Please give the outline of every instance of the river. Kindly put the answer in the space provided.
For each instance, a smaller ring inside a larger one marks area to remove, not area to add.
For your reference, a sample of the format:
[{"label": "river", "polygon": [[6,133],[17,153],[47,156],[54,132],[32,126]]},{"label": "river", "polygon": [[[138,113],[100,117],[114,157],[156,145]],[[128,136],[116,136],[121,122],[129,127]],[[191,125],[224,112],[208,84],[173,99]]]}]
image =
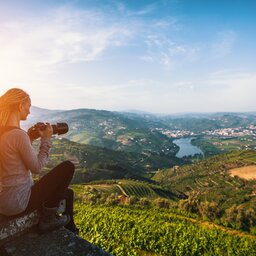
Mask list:
[{"label": "river", "polygon": [[180,149],[176,155],[176,157],[181,158],[185,156],[189,156],[192,155],[192,156],[196,154],[203,154],[202,150],[196,146],[195,146],[191,144],[191,139],[192,141],[193,137],[189,138],[184,138],[176,139],[172,142],[179,146]]}]

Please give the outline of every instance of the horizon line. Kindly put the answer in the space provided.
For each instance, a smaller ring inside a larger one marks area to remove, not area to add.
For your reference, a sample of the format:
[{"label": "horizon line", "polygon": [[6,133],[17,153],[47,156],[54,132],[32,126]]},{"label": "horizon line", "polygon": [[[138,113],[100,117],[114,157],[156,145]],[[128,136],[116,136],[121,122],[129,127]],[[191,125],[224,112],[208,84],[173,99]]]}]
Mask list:
[{"label": "horizon line", "polygon": [[255,114],[256,112],[256,111],[220,111],[196,112],[195,111],[189,112],[184,112],[164,113],[155,113],[142,110],[136,110],[138,109],[130,110],[109,110],[105,109],[87,108],[83,107],[79,108],[63,109],[51,109],[40,107],[33,105],[32,104],[32,108],[35,108],[40,109],[46,111],[58,111],[63,112],[67,111],[84,110],[94,110],[99,111],[116,112],[123,113],[121,112],[136,114],[142,114],[159,115],[163,115],[161,116],[168,115],[185,115],[202,114],[200,115],[209,114],[241,114],[246,113],[250,114],[251,113]]}]

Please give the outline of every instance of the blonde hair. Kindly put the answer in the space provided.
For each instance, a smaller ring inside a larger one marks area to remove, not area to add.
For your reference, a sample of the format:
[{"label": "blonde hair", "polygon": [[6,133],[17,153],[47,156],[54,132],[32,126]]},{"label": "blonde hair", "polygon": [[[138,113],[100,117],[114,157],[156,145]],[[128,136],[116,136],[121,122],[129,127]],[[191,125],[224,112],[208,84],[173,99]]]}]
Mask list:
[{"label": "blonde hair", "polygon": [[29,99],[29,95],[24,91],[21,89],[17,88],[14,88],[10,89],[4,94],[0,97],[0,127],[2,126],[6,126],[6,124],[9,118],[10,114],[18,109],[18,105],[23,102]]}]

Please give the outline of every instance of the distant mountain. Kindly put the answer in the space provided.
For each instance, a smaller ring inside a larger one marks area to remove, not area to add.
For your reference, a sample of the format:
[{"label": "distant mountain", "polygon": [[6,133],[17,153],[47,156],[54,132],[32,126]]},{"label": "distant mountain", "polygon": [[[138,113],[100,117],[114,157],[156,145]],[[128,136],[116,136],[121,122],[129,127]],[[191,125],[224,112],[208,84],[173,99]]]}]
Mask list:
[{"label": "distant mountain", "polygon": [[142,115],[146,115],[144,114],[148,115],[146,114],[153,115],[152,113],[145,111],[138,110],[134,109],[130,109],[132,110],[119,111],[119,113],[128,113]]},{"label": "distant mountain", "polygon": [[203,115],[198,115],[194,114],[181,117],[165,116],[160,118],[160,120],[164,125],[169,127],[169,129],[188,130],[193,132],[198,133],[208,130],[212,130],[224,128],[228,128],[245,127],[249,125],[256,125],[256,115],[249,113],[213,113],[215,114]]},{"label": "distant mountain", "polygon": [[22,122],[21,124],[23,128],[27,130],[29,127],[33,125],[37,122],[46,122],[51,115],[56,114],[63,111],[59,110],[52,110],[41,108],[34,106],[32,106],[30,110],[30,114],[28,117],[28,118],[25,123]]},{"label": "distant mountain", "polygon": [[47,121],[51,123],[62,122],[68,123],[70,130],[64,137],[72,141],[120,151],[125,151],[148,154],[153,153],[169,156],[175,156],[179,148],[172,143],[173,139],[167,137],[160,131],[165,130],[187,130],[199,134],[204,131],[230,127],[245,127],[252,124],[256,125],[256,116],[254,112],[244,113],[211,113],[207,114],[197,113],[177,115],[157,116],[153,114],[147,113],[115,112],[91,109],[57,110],[50,110],[33,107],[28,122],[23,126],[26,130],[33,124],[39,121]]},{"label": "distant mountain", "polygon": [[26,127],[23,127],[26,129],[33,123],[46,120],[51,123],[62,122],[67,122],[70,128],[69,133],[64,137],[76,142],[107,148],[114,150],[135,152],[140,153],[153,153],[164,154],[174,156],[178,149],[176,145],[172,143],[172,141],[164,135],[157,131],[152,129],[151,127],[155,127],[162,124],[154,123],[151,118],[149,121],[145,118],[136,116],[136,117],[127,116],[121,113],[101,110],[89,109],[80,109],[65,111],[50,111],[33,108],[31,112],[32,114]]}]

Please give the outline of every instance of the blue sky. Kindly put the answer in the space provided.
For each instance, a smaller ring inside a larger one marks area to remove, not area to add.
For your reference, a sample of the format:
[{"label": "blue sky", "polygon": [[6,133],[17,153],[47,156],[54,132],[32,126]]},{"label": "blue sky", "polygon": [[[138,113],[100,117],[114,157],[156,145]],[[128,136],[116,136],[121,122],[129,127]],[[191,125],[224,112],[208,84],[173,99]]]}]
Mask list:
[{"label": "blue sky", "polygon": [[45,108],[58,109],[90,108],[112,110],[127,110],[134,109],[156,113],[255,111],[256,103],[254,96],[256,92],[256,46],[255,19],[256,1],[250,0],[202,0],[116,1],[112,0],[56,1],[0,0],[0,94],[12,87],[21,87],[31,95],[33,105]]}]

